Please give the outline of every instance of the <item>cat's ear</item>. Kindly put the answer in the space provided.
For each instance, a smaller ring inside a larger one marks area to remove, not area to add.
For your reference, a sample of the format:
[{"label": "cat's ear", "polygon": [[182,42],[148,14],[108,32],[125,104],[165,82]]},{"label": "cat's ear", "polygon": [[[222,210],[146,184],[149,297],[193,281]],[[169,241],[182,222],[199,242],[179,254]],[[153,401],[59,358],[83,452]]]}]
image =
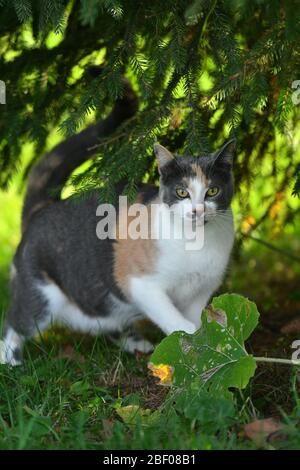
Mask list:
[{"label": "cat's ear", "polygon": [[154,153],[155,153],[158,164],[158,169],[160,173],[162,169],[166,164],[167,164],[173,160],[174,158],[171,152],[161,145],[155,142],[154,147]]},{"label": "cat's ear", "polygon": [[226,143],[221,149],[216,152],[215,151],[214,158],[215,164],[218,163],[226,165],[231,168],[232,168],[233,164],[233,160],[235,155],[236,149],[236,139],[232,139]]}]

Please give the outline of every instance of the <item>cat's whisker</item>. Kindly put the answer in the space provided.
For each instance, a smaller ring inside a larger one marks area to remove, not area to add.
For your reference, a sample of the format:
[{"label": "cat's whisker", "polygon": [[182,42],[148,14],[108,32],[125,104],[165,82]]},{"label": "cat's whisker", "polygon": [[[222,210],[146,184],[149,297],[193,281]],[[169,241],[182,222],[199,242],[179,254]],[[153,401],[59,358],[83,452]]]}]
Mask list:
[{"label": "cat's whisker", "polygon": [[224,215],[216,214],[210,214],[206,216],[205,217],[207,221],[207,222],[211,222],[215,223],[217,227],[221,228],[227,232],[227,233],[231,233],[232,229],[232,217],[229,216],[229,214],[225,216]]},{"label": "cat's whisker", "polygon": [[223,230],[224,231],[229,235],[232,233],[232,228],[231,224],[222,223],[222,221],[220,219],[216,218],[215,220],[216,226]]},{"label": "cat's whisker", "polygon": [[218,213],[213,213],[209,214],[205,214],[205,217],[215,218],[218,217],[219,219],[230,220],[232,219],[232,215],[230,213],[226,214]]}]

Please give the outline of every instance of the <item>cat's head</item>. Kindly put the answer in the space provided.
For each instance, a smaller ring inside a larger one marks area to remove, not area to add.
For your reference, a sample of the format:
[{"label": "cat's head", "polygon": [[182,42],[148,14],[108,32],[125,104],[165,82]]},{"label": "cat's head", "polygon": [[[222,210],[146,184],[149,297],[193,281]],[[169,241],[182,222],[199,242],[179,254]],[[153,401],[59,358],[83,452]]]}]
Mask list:
[{"label": "cat's head", "polygon": [[211,154],[202,157],[180,156],[176,156],[159,144],[155,144],[154,149],[157,160],[160,177],[160,198],[162,202],[172,207],[175,212],[185,219],[208,221],[229,208],[233,194],[233,180],[232,171],[233,159],[235,152],[235,140],[232,140],[227,143],[219,150]]}]

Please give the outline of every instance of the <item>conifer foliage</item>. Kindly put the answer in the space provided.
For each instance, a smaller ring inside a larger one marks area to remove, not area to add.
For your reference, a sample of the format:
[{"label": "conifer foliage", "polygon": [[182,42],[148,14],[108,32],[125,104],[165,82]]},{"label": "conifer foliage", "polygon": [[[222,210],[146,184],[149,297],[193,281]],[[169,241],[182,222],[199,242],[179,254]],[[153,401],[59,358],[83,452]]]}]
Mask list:
[{"label": "conifer foliage", "polygon": [[[274,194],[269,194],[269,206],[277,191],[300,194],[299,118],[300,104],[291,98],[298,92],[291,84],[300,77],[300,6],[298,0],[70,0],[0,0],[0,79],[6,83],[7,105],[0,105],[0,186],[5,189],[17,169],[24,144],[30,142],[35,145],[30,165],[48,149],[49,135],[59,128],[62,138],[79,130],[92,119],[99,119],[107,113],[115,99],[123,93],[122,78],[124,74],[129,77],[140,98],[139,113],[98,146],[96,158],[88,169],[75,180],[79,190],[101,185],[111,191],[117,181],[126,178],[128,195],[133,195],[140,180],[156,181],[157,176],[153,160],[152,146],[156,139],[177,153],[186,152],[197,155],[213,150],[223,143],[225,138],[235,134],[238,141],[238,161],[235,168],[237,180],[250,187],[254,178],[265,168],[267,158],[270,177],[273,182]],[[97,65],[101,65],[101,73],[94,73]]]}]

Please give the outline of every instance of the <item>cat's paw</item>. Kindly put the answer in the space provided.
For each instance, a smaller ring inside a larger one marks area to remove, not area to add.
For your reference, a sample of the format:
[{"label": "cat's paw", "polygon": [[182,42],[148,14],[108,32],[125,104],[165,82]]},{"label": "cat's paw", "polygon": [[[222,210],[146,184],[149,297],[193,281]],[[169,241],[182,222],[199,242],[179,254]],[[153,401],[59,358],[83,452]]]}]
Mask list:
[{"label": "cat's paw", "polygon": [[191,322],[189,321],[185,321],[175,326],[174,327],[169,333],[170,334],[176,331],[183,331],[186,333],[191,334],[195,333],[197,329],[195,325]]},{"label": "cat's paw", "polygon": [[22,362],[18,354],[18,351],[14,351],[13,349],[9,348],[7,344],[3,341],[1,339],[0,344],[0,364],[4,365],[17,366],[21,365],[23,363]]},{"label": "cat's paw", "polygon": [[114,336],[110,335],[111,341],[119,346],[122,350],[131,354],[138,352],[145,354],[151,353],[154,349],[154,345],[146,339],[141,335],[136,332],[123,336],[121,334],[117,339],[115,334]]},{"label": "cat's paw", "polygon": [[128,337],[122,346],[122,349],[127,352],[133,354],[136,352],[141,352],[139,353],[147,354],[151,353],[154,349],[154,345],[146,339],[142,338],[137,339],[137,338]]}]

